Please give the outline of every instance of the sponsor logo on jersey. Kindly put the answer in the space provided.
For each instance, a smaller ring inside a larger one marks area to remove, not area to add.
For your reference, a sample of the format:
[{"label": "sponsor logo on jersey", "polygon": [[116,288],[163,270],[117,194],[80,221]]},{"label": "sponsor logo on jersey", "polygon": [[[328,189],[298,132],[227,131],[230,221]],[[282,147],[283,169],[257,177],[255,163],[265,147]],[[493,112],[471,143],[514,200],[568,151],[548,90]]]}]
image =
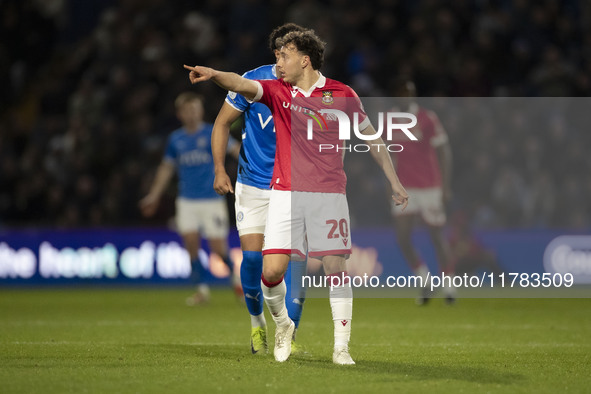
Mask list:
[{"label": "sponsor logo on jersey", "polygon": [[194,166],[212,162],[212,156],[206,152],[204,152],[197,150],[192,150],[181,154],[178,160],[181,165]]},{"label": "sponsor logo on jersey", "polygon": [[196,144],[197,148],[204,148],[208,145],[209,141],[207,138],[199,138],[198,140],[197,138]]},{"label": "sponsor logo on jersey", "polygon": [[[320,114],[311,109],[306,109],[309,111],[304,111],[304,113],[314,119],[316,122],[320,127],[321,131],[324,130],[323,125],[324,123],[324,128],[328,129],[327,123],[324,117]],[[311,120],[308,122],[311,123]]]}]

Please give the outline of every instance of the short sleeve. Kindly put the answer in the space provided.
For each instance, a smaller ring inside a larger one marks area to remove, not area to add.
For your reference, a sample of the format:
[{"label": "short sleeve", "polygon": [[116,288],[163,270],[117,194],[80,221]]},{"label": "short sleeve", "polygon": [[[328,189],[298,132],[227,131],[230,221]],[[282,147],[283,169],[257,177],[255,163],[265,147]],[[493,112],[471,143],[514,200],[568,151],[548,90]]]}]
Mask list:
[{"label": "short sleeve", "polygon": [[164,157],[164,161],[168,161],[174,163],[176,163],[177,156],[177,152],[174,146],[172,136],[169,136],[166,147]]},{"label": "short sleeve", "polygon": [[235,92],[229,91],[226,97],[225,101],[235,109],[241,112],[243,112],[247,110],[250,104],[243,96]]},{"label": "short sleeve", "polygon": [[253,101],[257,101],[266,105],[271,109],[272,97],[273,96],[269,93],[274,90],[277,91],[282,83],[278,80],[255,80],[259,85],[259,90],[256,96]]}]

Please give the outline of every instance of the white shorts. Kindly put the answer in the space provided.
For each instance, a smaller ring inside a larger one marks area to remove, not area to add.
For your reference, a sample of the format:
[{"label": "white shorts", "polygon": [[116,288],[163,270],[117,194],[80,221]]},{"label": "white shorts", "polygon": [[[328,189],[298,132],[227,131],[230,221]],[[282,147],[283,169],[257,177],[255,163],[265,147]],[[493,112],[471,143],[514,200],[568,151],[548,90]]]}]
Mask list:
[{"label": "white shorts", "polygon": [[428,224],[435,226],[441,226],[445,224],[446,220],[445,208],[444,208],[441,188],[435,187],[436,188],[414,189],[407,189],[409,200],[408,205],[404,211],[392,201],[392,211],[394,216],[399,216],[413,214],[420,214],[424,221]]},{"label": "white shorts", "polygon": [[345,255],[347,259],[351,253],[351,245],[349,212],[346,195],[338,193],[319,193],[272,190],[268,213],[263,254],[291,254],[293,260],[304,260],[307,250],[310,257],[320,257],[330,255]]},{"label": "white shorts", "polygon": [[271,189],[262,189],[237,182],[235,189],[235,199],[236,225],[240,236],[248,234],[264,234],[267,219],[267,215],[271,193]]},{"label": "white shorts", "polygon": [[180,234],[184,234],[197,231],[206,239],[215,239],[226,238],[228,235],[228,214],[225,199],[206,199],[194,200],[179,198],[176,201],[176,219],[177,229]]}]

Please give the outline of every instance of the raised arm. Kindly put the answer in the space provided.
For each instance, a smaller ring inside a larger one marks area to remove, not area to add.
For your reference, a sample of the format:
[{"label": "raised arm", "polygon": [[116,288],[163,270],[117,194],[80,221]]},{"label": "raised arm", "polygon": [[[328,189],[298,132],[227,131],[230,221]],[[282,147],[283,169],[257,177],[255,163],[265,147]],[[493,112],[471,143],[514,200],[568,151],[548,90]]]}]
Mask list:
[{"label": "raised arm", "polygon": [[213,188],[219,194],[234,193],[231,181],[225,169],[225,159],[229,136],[230,128],[234,121],[240,117],[242,113],[234,108],[225,101],[217,116],[215,121],[211,138],[212,150],[214,165],[215,176]]},{"label": "raised arm", "polygon": [[251,80],[242,77],[235,73],[219,71],[208,67],[196,66],[192,67],[184,64],[184,68],[190,71],[189,78],[192,84],[194,84],[212,79],[211,80],[224,89],[238,93],[242,95],[249,100],[253,100],[257,96],[259,89],[259,84]]},{"label": "raised arm", "polygon": [[[384,140],[380,137],[379,137],[372,141],[370,153],[374,159],[382,169],[391,186],[393,192],[392,199],[395,201],[396,205],[402,205],[402,209],[405,209],[408,204],[408,195],[405,189],[400,182],[393,165],[390,155],[385,147]],[[362,134],[369,135],[374,135],[377,133],[371,124],[362,131]]]}]

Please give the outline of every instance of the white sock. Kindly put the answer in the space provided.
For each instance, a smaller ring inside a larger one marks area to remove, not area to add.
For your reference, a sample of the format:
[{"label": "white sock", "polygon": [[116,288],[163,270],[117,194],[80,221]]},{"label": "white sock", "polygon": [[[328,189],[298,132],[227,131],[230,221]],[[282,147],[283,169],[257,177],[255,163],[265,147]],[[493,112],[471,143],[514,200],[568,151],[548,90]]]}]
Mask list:
[{"label": "white sock", "polygon": [[289,317],[285,303],[286,291],[286,285],[284,279],[278,285],[271,287],[267,287],[263,281],[261,281],[261,285],[264,298],[268,308],[277,326],[282,327],[286,327],[290,325],[291,321]]},{"label": "white sock", "polygon": [[266,327],[266,321],[263,313],[260,314],[255,316],[256,315],[251,315],[251,324],[252,328],[263,327],[263,328]]},{"label": "white sock", "polygon": [[208,285],[206,284],[198,284],[196,288],[197,288],[197,292],[203,295],[204,296],[209,297],[210,295],[210,289]]},{"label": "white sock", "polygon": [[352,287],[348,284],[344,286],[333,287],[330,293],[330,302],[334,326],[334,336],[335,340],[334,344],[334,348],[347,347],[350,339],[353,302]]}]

